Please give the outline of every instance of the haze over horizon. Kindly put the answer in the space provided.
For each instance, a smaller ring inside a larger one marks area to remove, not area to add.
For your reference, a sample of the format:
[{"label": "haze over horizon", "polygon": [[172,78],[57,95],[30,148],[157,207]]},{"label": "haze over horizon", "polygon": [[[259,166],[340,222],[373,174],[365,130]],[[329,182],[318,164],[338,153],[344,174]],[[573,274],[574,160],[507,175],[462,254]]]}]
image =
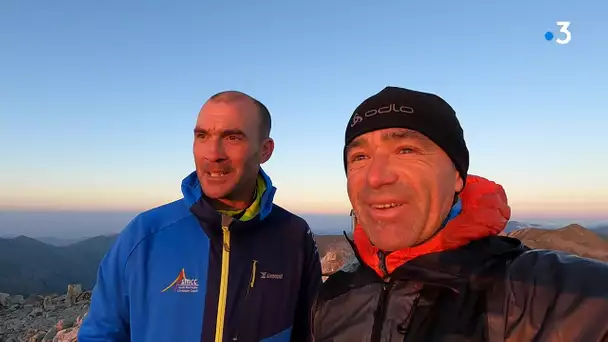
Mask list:
[{"label": "haze over horizon", "polygon": [[[13,237],[23,235],[35,238],[64,238],[75,239],[119,233],[125,226],[138,212],[121,212],[115,211],[111,212],[71,211],[0,211],[0,237]],[[341,234],[341,231],[350,231],[350,219],[348,212],[340,214],[326,214],[298,212],[309,224],[316,234]],[[511,220],[534,224],[539,224],[548,229],[560,228],[573,223],[579,224],[591,229],[601,226],[608,226],[608,216],[599,219],[579,217],[562,218],[524,217],[516,217]]]},{"label": "haze over horizon", "polygon": [[[554,222],[608,222],[608,167],[606,129],[608,122],[605,96],[608,92],[608,45],[604,43],[608,2],[530,2],[521,0],[509,2],[444,3],[438,12],[434,4],[401,2],[388,4],[337,1],[318,3],[243,2],[237,7],[230,3],[154,3],[139,0],[127,2],[52,2],[10,1],[0,5],[0,63],[2,100],[0,106],[0,236],[8,225],[7,213],[27,213],[31,218],[23,226],[56,220],[39,218],[36,212],[71,213],[73,222],[81,221],[78,211],[139,212],[180,198],[180,181],[193,170],[191,149],[193,125],[200,106],[212,94],[229,88],[244,91],[264,102],[272,112],[275,153],[264,167],[278,188],[276,202],[297,213],[348,215],[349,208],[342,159],[342,142],[347,119],[362,100],[390,84],[442,95],[458,112],[471,155],[470,171],[505,186],[513,212],[512,220]],[[565,46],[544,40],[547,30],[559,35],[556,21],[571,21],[572,41]],[[118,214],[105,224],[122,225],[125,218]]]}]

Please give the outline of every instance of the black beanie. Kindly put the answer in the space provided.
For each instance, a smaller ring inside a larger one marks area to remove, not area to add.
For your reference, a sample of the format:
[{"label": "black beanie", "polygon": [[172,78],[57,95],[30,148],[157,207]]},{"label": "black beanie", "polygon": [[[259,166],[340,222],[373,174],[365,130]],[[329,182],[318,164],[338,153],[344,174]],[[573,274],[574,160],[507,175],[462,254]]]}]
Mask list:
[{"label": "black beanie", "polygon": [[465,183],[469,165],[469,153],[464,138],[463,132],[454,110],[447,102],[437,95],[396,87],[389,86],[364,101],[356,108],[349,121],[345,131],[344,165],[346,170],[346,147],[358,136],[376,130],[390,128],[404,128],[416,131],[426,136],[443,150],[449,156]]}]

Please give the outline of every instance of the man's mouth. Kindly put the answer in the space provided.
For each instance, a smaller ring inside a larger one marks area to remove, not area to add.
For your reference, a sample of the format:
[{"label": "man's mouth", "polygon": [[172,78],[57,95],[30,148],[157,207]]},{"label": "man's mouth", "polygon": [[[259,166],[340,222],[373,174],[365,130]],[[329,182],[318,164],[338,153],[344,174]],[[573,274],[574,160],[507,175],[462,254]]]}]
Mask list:
[{"label": "man's mouth", "polygon": [[230,173],[228,172],[205,172],[205,173],[208,177],[215,178],[220,178],[225,176]]},{"label": "man's mouth", "polygon": [[391,202],[393,203],[375,204],[369,205],[374,209],[386,209],[395,208],[400,206],[403,204]]},{"label": "man's mouth", "polygon": [[367,214],[373,219],[377,221],[389,221],[397,219],[403,212],[404,203],[400,202],[393,201],[387,200],[387,202],[377,202],[368,204],[368,208]]}]

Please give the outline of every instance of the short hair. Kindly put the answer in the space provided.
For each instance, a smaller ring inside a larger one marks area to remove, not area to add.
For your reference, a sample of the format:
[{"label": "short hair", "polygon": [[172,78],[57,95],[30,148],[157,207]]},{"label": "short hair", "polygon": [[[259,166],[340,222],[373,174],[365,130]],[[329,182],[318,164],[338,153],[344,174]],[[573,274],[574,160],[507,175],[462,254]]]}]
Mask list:
[{"label": "short hair", "polygon": [[228,90],[217,93],[209,98],[209,100],[216,101],[224,101],[229,102],[234,101],[245,98],[251,100],[256,106],[258,110],[258,114],[260,119],[260,125],[259,129],[260,133],[262,139],[270,137],[271,125],[271,116],[269,111],[267,107],[261,102],[255,98],[249,95],[239,91],[232,90]]}]

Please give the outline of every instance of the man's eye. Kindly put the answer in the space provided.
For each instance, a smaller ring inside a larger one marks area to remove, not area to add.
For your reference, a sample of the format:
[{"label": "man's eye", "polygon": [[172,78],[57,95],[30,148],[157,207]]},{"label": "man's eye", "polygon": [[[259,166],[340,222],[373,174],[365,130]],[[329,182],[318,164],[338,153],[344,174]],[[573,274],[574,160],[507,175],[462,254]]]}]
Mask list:
[{"label": "man's eye", "polygon": [[239,137],[235,135],[230,135],[226,138],[229,140],[233,141],[240,140],[240,137]]},{"label": "man's eye", "polygon": [[352,155],[351,160],[352,162],[359,161],[364,159],[367,157],[363,154],[357,154],[353,156]]},{"label": "man's eye", "polygon": [[408,148],[401,148],[399,151],[400,154],[410,154],[415,152],[413,148],[412,148],[406,147]]}]

